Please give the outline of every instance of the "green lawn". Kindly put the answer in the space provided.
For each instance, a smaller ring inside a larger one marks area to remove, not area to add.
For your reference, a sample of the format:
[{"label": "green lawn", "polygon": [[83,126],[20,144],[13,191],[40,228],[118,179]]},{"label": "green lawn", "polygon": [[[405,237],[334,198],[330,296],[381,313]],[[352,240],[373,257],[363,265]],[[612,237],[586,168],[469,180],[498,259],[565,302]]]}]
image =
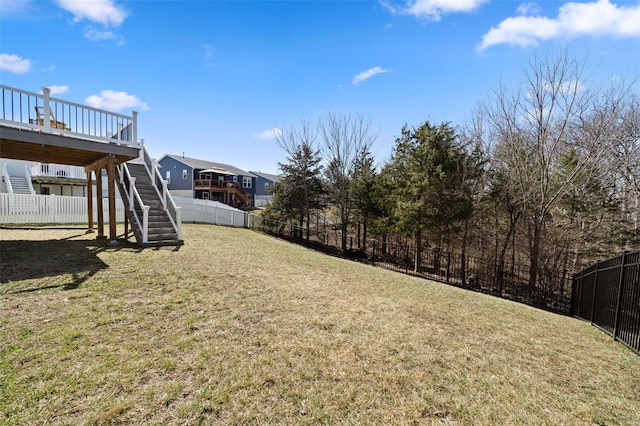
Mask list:
[{"label": "green lawn", "polygon": [[79,229],[0,230],[0,424],[408,424],[512,424],[579,425],[602,424],[640,425],[640,357],[587,323],[496,298],[328,256],[247,230],[201,225],[185,225],[183,248],[139,249],[132,247],[110,247]]}]

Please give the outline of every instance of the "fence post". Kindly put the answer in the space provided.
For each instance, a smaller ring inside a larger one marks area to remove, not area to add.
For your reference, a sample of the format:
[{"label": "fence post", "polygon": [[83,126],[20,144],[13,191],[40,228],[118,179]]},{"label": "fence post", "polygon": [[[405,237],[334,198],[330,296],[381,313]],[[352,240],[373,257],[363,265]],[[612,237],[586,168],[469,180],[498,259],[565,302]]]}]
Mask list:
[{"label": "fence post", "polygon": [[375,266],[375,252],[376,246],[376,242],[374,239],[373,243],[372,256],[372,266]]},{"label": "fence post", "polygon": [[466,256],[463,252],[463,254],[461,254],[461,285],[464,287],[466,287]]},{"label": "fence post", "polygon": [[596,264],[596,267],[594,275],[594,284],[592,297],[591,316],[590,320],[592,325],[594,324],[593,319],[594,319],[594,315],[596,299],[596,293],[598,281],[598,273],[600,260],[598,260]]},{"label": "fence post", "polygon": [[450,281],[450,272],[451,256],[451,252],[447,252],[447,259],[446,278],[446,282],[449,283]]},{"label": "fence post", "polygon": [[[578,273],[572,275],[572,293],[570,310],[570,314],[574,316],[579,316],[580,308],[582,304],[582,277],[584,270],[583,269]],[[577,306],[573,306],[575,302]],[[579,279],[577,276],[579,274]]]},{"label": "fence post", "polygon": [[407,242],[406,246],[405,259],[405,274],[408,274],[408,268],[409,260],[408,262],[409,256],[409,245]]},{"label": "fence post", "polygon": [[618,289],[618,294],[616,308],[616,313],[614,325],[614,329],[613,334],[614,340],[617,340],[619,320],[620,318],[620,308],[625,275],[625,268],[628,251],[624,251],[622,255],[622,260],[620,276],[619,284]]}]

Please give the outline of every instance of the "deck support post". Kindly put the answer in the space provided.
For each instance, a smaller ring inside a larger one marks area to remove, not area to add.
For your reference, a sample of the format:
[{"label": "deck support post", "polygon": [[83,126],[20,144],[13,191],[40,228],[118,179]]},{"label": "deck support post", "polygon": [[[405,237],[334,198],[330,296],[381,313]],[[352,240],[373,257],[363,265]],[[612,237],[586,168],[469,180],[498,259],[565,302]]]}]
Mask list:
[{"label": "deck support post", "polygon": [[103,201],[103,196],[102,173],[102,169],[99,167],[95,169],[96,176],[97,210],[98,232],[97,239],[104,239],[104,224]]},{"label": "deck support post", "polygon": [[115,188],[115,177],[116,173],[115,168],[115,159],[113,156],[109,156],[109,159],[107,165],[108,189],[109,221],[109,236],[110,244],[117,244],[116,215]]},{"label": "deck support post", "polygon": [[88,170],[90,171],[86,171],[87,181],[87,200],[88,222],[88,226],[87,233],[94,233],[93,210],[93,186],[92,171]]}]

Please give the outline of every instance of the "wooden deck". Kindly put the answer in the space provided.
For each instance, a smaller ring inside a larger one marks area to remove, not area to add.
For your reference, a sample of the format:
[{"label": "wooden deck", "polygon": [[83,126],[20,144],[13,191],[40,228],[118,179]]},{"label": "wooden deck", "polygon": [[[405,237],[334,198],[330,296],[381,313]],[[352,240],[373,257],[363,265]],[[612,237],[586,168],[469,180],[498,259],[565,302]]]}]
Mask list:
[{"label": "wooden deck", "polygon": [[231,200],[231,196],[233,196],[233,201],[234,207],[243,204],[247,204],[250,199],[250,195],[246,193],[238,182],[221,181],[216,179],[196,179],[194,182],[194,190],[199,191],[207,191],[210,195],[210,199],[213,199],[213,195],[216,194],[222,195],[224,204],[230,205]]},{"label": "wooden deck", "polygon": [[114,156],[118,164],[138,157],[140,148],[132,146],[106,143],[53,134],[48,134],[26,129],[21,129],[0,124],[0,157],[13,159],[80,166],[87,166],[108,156]]}]

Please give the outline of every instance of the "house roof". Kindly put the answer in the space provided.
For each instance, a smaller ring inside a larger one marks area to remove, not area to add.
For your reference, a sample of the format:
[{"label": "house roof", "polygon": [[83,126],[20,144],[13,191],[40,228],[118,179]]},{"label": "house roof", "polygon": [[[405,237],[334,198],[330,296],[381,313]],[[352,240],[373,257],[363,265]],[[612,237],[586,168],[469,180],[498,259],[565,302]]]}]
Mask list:
[{"label": "house roof", "polygon": [[281,179],[281,177],[277,175],[266,173],[261,172],[249,171],[254,175],[269,180],[275,183],[278,183]]},{"label": "house roof", "polygon": [[193,169],[202,170],[212,169],[220,174],[224,174],[240,176],[256,177],[255,175],[231,165],[213,162],[204,160],[176,155],[166,154],[161,157],[159,161],[166,157],[169,157],[186,165]]}]

